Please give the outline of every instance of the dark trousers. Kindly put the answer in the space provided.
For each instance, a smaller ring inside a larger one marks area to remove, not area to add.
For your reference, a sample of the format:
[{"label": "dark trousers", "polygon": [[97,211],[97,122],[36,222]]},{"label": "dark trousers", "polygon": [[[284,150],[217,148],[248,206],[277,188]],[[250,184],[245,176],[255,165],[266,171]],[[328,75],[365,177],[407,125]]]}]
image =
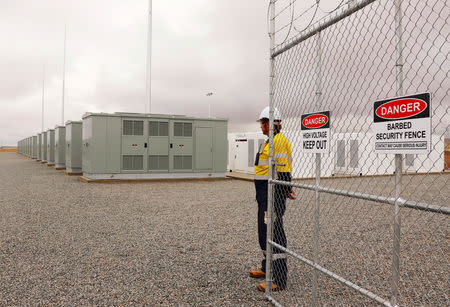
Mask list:
[{"label": "dark trousers", "polygon": [[[255,180],[256,199],[258,204],[258,233],[259,243],[264,255],[261,265],[261,270],[265,272],[266,266],[266,259],[265,255],[266,249],[266,244],[267,226],[265,223],[265,216],[267,209],[268,187],[268,180]],[[283,226],[283,216],[285,212],[287,194],[290,189],[289,187],[278,185],[274,185],[274,192],[273,241],[281,246],[286,247],[287,243],[285,232]],[[286,287],[287,279],[287,267],[286,254],[277,248],[273,248],[273,256],[274,260],[272,262],[273,282],[282,288]],[[291,181],[290,173],[278,173],[278,179],[280,180]]]}]

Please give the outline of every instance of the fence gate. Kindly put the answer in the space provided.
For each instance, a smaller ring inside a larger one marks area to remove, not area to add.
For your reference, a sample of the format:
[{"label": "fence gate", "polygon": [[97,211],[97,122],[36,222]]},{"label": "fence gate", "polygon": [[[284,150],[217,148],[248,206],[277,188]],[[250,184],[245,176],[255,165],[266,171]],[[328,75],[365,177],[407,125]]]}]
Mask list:
[{"label": "fence gate", "polygon": [[[274,305],[365,305],[406,306],[417,305],[440,306],[449,304],[450,254],[449,250],[450,176],[444,157],[445,137],[450,138],[449,25],[450,7],[446,0],[377,0],[323,1],[270,0],[268,14],[271,48],[270,102],[271,118],[275,107],[282,113],[282,132],[291,143],[293,162],[291,182],[279,181],[274,167],[270,168],[267,250],[267,264],[266,285],[280,278],[280,268],[273,268],[281,257],[287,256],[288,278],[285,291],[276,292],[267,287],[266,296]],[[374,102],[412,94],[430,93],[431,128],[426,130],[431,140],[431,148],[425,153],[376,153],[374,143],[378,135],[374,128]],[[330,150],[326,153],[306,153],[301,141],[301,115],[320,111],[330,111]],[[280,185],[295,189],[297,200],[288,200],[285,214],[280,214],[280,193],[275,193]],[[270,163],[274,166],[276,155],[273,151],[273,131],[271,127],[270,146]],[[280,220],[287,237],[287,245],[278,239]]]}]

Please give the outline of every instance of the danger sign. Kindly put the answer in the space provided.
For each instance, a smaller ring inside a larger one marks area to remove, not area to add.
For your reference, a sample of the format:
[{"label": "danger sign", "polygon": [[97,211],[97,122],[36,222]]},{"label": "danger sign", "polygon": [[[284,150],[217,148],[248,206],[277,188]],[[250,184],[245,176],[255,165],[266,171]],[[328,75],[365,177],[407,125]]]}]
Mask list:
[{"label": "danger sign", "polygon": [[373,128],[375,147],[375,152],[380,153],[409,154],[427,154],[431,148],[431,138],[430,93],[423,93],[410,96],[395,98],[374,102],[374,119]]},{"label": "danger sign", "polygon": [[320,112],[308,114],[301,115],[301,152],[318,153],[328,153],[330,149],[330,114],[330,111]]}]

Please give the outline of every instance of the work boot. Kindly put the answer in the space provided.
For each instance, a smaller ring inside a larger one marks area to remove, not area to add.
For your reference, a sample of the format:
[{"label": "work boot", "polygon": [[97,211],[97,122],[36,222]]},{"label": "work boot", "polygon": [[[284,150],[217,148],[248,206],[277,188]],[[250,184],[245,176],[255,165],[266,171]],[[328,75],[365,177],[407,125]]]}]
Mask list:
[{"label": "work boot", "polygon": [[264,278],[265,276],[265,272],[261,270],[253,270],[249,272],[249,276],[253,278]]},{"label": "work boot", "polygon": [[[262,291],[260,292],[265,292],[266,288],[266,287],[265,283],[262,283],[256,286],[257,290]],[[272,291],[276,292],[277,291],[281,291],[285,289],[281,287],[280,287],[274,283],[272,283]]]},{"label": "work boot", "polygon": [[295,200],[297,197],[295,192],[292,188],[290,191],[290,192],[287,193],[287,198],[293,200]]}]

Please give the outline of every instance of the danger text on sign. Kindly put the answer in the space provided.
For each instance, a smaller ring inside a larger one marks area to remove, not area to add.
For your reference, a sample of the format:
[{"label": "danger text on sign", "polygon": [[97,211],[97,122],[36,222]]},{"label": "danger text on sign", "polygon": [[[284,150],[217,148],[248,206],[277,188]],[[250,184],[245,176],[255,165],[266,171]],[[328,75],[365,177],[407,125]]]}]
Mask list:
[{"label": "danger text on sign", "polygon": [[330,149],[330,114],[330,111],[320,112],[308,114],[301,115],[301,149],[303,152],[318,153],[328,153]]},{"label": "danger text on sign", "polygon": [[428,153],[431,147],[431,128],[430,105],[430,93],[424,93],[415,95],[374,102],[374,119],[373,128],[375,145],[374,148],[377,153],[423,154]]}]

